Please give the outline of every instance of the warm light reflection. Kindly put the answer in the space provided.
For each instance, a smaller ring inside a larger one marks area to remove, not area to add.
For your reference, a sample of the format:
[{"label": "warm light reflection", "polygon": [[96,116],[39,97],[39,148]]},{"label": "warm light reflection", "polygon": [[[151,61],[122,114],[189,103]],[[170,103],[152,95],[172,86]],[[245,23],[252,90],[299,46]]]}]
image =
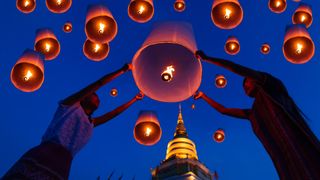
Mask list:
[{"label": "warm light reflection", "polygon": [[227,8],[225,9],[225,13],[224,17],[226,20],[230,19],[230,14],[231,16],[232,11]]},{"label": "warm light reflection", "polygon": [[27,72],[27,73],[24,78],[24,81],[28,81],[32,76],[33,75],[29,69]]},{"label": "warm light reflection", "polygon": [[171,66],[167,66],[165,71],[163,71],[162,75],[161,73],[162,80],[168,82],[172,80],[173,78],[173,73],[175,70],[172,65]]}]

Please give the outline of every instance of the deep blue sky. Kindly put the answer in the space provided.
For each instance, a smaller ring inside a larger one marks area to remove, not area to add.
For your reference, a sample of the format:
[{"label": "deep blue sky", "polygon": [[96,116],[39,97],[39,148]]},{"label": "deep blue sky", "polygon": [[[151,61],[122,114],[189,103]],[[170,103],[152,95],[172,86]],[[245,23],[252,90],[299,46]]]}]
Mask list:
[{"label": "deep blue sky", "polygon": [[[198,48],[214,56],[229,59],[244,65],[273,74],[282,80],[288,89],[292,97],[310,119],[308,123],[317,136],[320,137],[320,115],[319,111],[320,91],[319,79],[320,75],[319,55],[317,51],[311,61],[303,65],[294,65],[285,60],[281,50],[286,25],[291,24],[291,16],[298,4],[289,0],[287,10],[281,14],[274,14],[267,8],[268,0],[240,0],[244,13],[244,19],[240,26],[232,30],[221,30],[213,25],[210,15],[212,0],[187,0],[187,10],[182,13],[175,12],[172,5],[175,0],[154,0],[155,14],[152,20],[144,24],[133,22],[127,15],[128,0],[98,0],[74,1],[70,10],[64,14],[54,14],[48,11],[43,0],[37,0],[37,8],[33,13],[26,15],[16,9],[14,0],[1,1],[1,14],[0,77],[0,97],[1,101],[0,116],[0,143],[0,177],[27,150],[40,143],[41,138],[56,110],[58,101],[64,98],[99,78],[103,75],[119,68],[125,63],[130,62],[132,58],[152,29],[154,22],[176,20],[187,21],[193,25]],[[161,103],[147,98],[133,105],[130,109],[107,124],[95,129],[93,137],[87,145],[74,159],[69,179],[94,179],[100,175],[105,178],[114,170],[116,178],[123,173],[125,179],[130,179],[135,175],[138,180],[150,179],[150,168],[155,167],[164,159],[167,144],[173,137],[178,111],[178,103]],[[196,143],[199,158],[209,169],[217,171],[221,179],[279,179],[270,158],[252,131],[249,122],[220,115],[201,100],[196,102],[196,110],[191,110],[192,99],[182,102],[184,119],[190,138]],[[61,52],[57,59],[45,63],[45,81],[40,90],[33,93],[24,93],[16,89],[10,81],[11,68],[24,50],[33,47],[36,29],[48,27],[55,32],[61,44]],[[82,47],[85,40],[84,25],[87,5],[98,2],[104,4],[111,10],[119,26],[118,34],[110,44],[111,50],[107,59],[98,63],[89,61],[82,53]],[[252,99],[245,96],[242,86],[242,78],[214,65],[203,63],[203,79],[200,89],[226,106],[248,108],[252,106]],[[100,115],[129,100],[138,92],[130,72],[107,85],[98,92],[102,102],[99,111],[94,115]],[[157,110],[163,133],[161,140],[155,146],[147,147],[138,144],[133,137],[133,128],[140,110]],[[312,3],[314,21],[309,30],[316,46],[319,47],[319,16],[320,1],[305,0],[306,3]],[[235,56],[227,55],[224,51],[224,42],[230,34],[236,36],[241,44],[241,52]],[[213,83],[215,75],[219,73],[225,74],[229,82],[225,89],[216,89]],[[212,139],[212,133],[219,128],[223,128],[226,133],[226,141],[218,145]],[[66,34],[60,29],[65,21],[73,22],[73,33]],[[271,43],[271,51],[269,55],[262,55],[259,50],[263,42]],[[119,96],[115,98],[109,97],[109,91],[113,86],[119,89]]]}]

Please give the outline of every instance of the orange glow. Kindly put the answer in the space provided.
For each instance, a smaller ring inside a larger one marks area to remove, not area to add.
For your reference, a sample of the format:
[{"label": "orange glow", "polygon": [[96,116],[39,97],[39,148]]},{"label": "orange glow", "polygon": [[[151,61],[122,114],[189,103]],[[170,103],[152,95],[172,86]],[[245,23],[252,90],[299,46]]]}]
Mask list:
[{"label": "orange glow", "polygon": [[214,24],[218,27],[222,29],[232,29],[236,27],[242,22],[243,16],[243,11],[241,6],[238,0],[214,0],[211,13],[211,17]]},{"label": "orange glow", "polygon": [[131,0],[131,1],[128,7],[128,14],[131,19],[137,22],[142,23],[148,22],[153,16],[154,13],[153,0]]},{"label": "orange glow", "polygon": [[170,82],[173,78],[173,73],[175,70],[172,65],[171,66],[167,66],[166,68],[167,69],[163,71],[161,75],[163,81]]},{"label": "orange glow", "polygon": [[118,90],[116,88],[112,88],[114,89],[111,89],[110,94],[112,97],[116,97],[118,94]]},{"label": "orange glow", "polygon": [[108,43],[114,39],[117,33],[118,29],[117,24],[111,13],[108,9],[107,7],[103,6],[99,5],[101,6],[91,6],[88,10],[86,20],[85,31],[88,38],[92,41],[96,43],[102,43],[100,44]]},{"label": "orange glow", "polygon": [[44,67],[43,60],[40,54],[34,51],[30,50],[26,50],[17,62],[12,69],[11,74],[11,81],[16,88],[24,92],[32,92],[38,90],[41,86],[44,80]]},{"label": "orange glow", "polygon": [[309,61],[314,56],[314,52],[315,48],[314,43],[309,34],[306,28],[300,25],[293,25],[287,29],[286,34],[284,39],[283,50],[284,55],[287,60],[292,63],[297,64],[303,64]]},{"label": "orange glow", "polygon": [[286,0],[269,0],[268,5],[270,10],[275,13],[281,13],[285,11],[287,6]]},{"label": "orange glow", "polygon": [[84,44],[83,48],[83,52],[86,57],[91,60],[96,61],[101,61],[105,59],[108,56],[110,48],[108,43],[101,44],[97,43],[95,43],[87,39]]},{"label": "orange glow", "polygon": [[33,12],[36,7],[36,0],[16,0],[16,6],[18,10],[22,12],[28,14],[26,13],[30,13]]},{"label": "orange glow", "polygon": [[195,108],[195,104],[191,104],[193,105],[191,107],[193,111]]},{"label": "orange glow", "polygon": [[67,12],[70,8],[72,4],[72,0],[46,0],[46,5],[49,10],[50,11],[54,13],[63,13]]},{"label": "orange glow", "polygon": [[266,43],[264,43],[263,45],[262,43],[261,50],[260,49],[261,53],[266,54],[268,54],[270,51],[270,45]]},{"label": "orange glow", "polygon": [[60,51],[60,46],[59,42],[53,32],[47,29],[43,29],[38,31],[36,36],[35,43],[34,47],[36,51],[41,53],[45,56],[45,60],[52,60],[56,58],[59,55]]},{"label": "orange glow", "polygon": [[226,87],[227,83],[227,78],[226,80],[225,76],[221,75],[217,75],[215,79],[215,84],[217,88],[222,88]]},{"label": "orange glow", "polygon": [[174,4],[174,9],[178,12],[183,12],[186,8],[185,1],[183,0],[176,0]]},{"label": "orange glow", "polygon": [[63,27],[63,31],[66,33],[70,33],[72,30],[72,23],[70,22],[66,22]]},{"label": "orange glow", "polygon": [[227,40],[225,44],[225,52],[231,55],[235,55],[239,53],[240,49],[240,45],[238,39],[232,36],[230,36]]},{"label": "orange glow", "polygon": [[303,24],[308,28],[312,25],[313,19],[312,10],[310,6],[306,4],[301,4],[295,11],[295,12],[292,17],[292,20],[293,24]]},{"label": "orange glow", "polygon": [[214,133],[213,138],[217,143],[219,143],[223,142],[225,138],[225,134],[223,130],[224,129],[219,129]]}]

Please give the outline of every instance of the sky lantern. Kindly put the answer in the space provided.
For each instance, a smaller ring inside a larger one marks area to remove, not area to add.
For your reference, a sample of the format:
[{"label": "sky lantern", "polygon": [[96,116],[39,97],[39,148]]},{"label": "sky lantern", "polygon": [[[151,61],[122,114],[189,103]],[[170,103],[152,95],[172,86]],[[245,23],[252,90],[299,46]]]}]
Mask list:
[{"label": "sky lantern", "polygon": [[52,31],[48,29],[41,29],[37,31],[36,35],[35,44],[34,46],[36,51],[41,53],[45,56],[45,60],[52,60],[56,58],[59,55],[60,51],[60,44],[56,37]]},{"label": "sky lantern", "polygon": [[176,0],[174,4],[174,9],[178,12],[183,12],[185,10],[186,6],[185,1],[183,0]]},{"label": "sky lantern", "polygon": [[237,38],[233,36],[230,36],[227,40],[225,44],[225,51],[227,54],[234,55],[238,54],[240,50],[240,44]]},{"label": "sky lantern", "polygon": [[110,91],[110,95],[113,97],[116,97],[118,94],[118,90],[116,88],[112,88]]},{"label": "sky lantern", "polygon": [[96,61],[101,61],[105,59],[108,55],[110,50],[109,44],[107,43],[102,44],[93,42],[88,39],[87,39],[84,44],[83,47],[83,52],[86,57],[91,60]]},{"label": "sky lantern", "polygon": [[63,13],[67,12],[70,8],[72,4],[72,0],[46,0],[46,5],[49,10],[50,11],[54,13]]},{"label": "sky lantern", "polygon": [[16,88],[24,92],[32,92],[38,90],[41,86],[44,80],[44,61],[41,54],[32,50],[26,50],[22,55],[18,61],[16,63],[12,69],[11,74],[11,81]]},{"label": "sky lantern", "polygon": [[287,6],[286,0],[269,0],[269,1],[268,5],[270,10],[275,13],[281,13],[285,11]]},{"label": "sky lantern", "polygon": [[195,110],[196,107],[195,104],[192,104],[191,107],[192,110]]},{"label": "sky lantern", "polygon": [[294,64],[303,64],[307,62],[313,57],[315,49],[315,47],[314,43],[309,34],[305,26],[303,25],[294,25],[287,27],[283,45],[283,53],[286,59],[290,62]]},{"label": "sky lantern", "polygon": [[238,0],[214,0],[211,13],[211,17],[214,24],[218,27],[222,29],[232,29],[236,27],[242,22],[243,16],[243,11],[241,6]]},{"label": "sky lantern", "polygon": [[268,43],[264,43],[264,45],[263,43],[260,49],[261,53],[264,54],[269,54],[270,50],[270,45]]},{"label": "sky lantern", "polygon": [[219,129],[215,131],[213,135],[213,139],[218,143],[222,143],[225,139],[225,134],[223,129]]},{"label": "sky lantern", "polygon": [[293,13],[292,20],[293,24],[303,24],[308,28],[310,27],[313,21],[312,12],[312,10],[310,6],[306,4],[300,4],[300,6],[296,9],[294,15]]},{"label": "sky lantern", "polygon": [[147,96],[155,100],[163,102],[179,102],[189,98],[191,96],[197,91],[200,85],[202,76],[202,71],[201,62],[195,58],[194,53],[197,49],[194,37],[193,36],[191,25],[184,23],[173,22],[169,23],[158,24],[151,33],[142,46],[136,53],[132,60],[133,68],[133,77],[138,88]]},{"label": "sky lantern", "polygon": [[90,6],[87,13],[86,20],[85,31],[88,38],[89,40],[94,42],[103,44],[112,41],[115,37],[117,33],[118,29],[116,21],[107,7],[100,5],[93,5],[95,6]]},{"label": "sky lantern", "polygon": [[28,14],[26,13],[30,13],[33,12],[36,7],[36,0],[17,0],[16,2],[16,6],[18,10],[22,12]]},{"label": "sky lantern", "polygon": [[66,22],[63,26],[63,31],[66,33],[68,33],[72,32],[72,23],[70,22]]},{"label": "sky lantern", "polygon": [[154,13],[153,0],[131,0],[131,1],[128,7],[128,14],[130,18],[134,21],[139,23],[143,23],[147,22],[153,17]]},{"label": "sky lantern", "polygon": [[137,142],[143,145],[150,146],[155,144],[161,139],[162,131],[156,113],[152,111],[140,111],[139,116],[134,128],[134,137]]},{"label": "sky lantern", "polygon": [[221,75],[217,75],[215,79],[215,84],[217,88],[222,88],[226,87],[227,83],[227,78],[226,80],[225,76],[220,74]]}]

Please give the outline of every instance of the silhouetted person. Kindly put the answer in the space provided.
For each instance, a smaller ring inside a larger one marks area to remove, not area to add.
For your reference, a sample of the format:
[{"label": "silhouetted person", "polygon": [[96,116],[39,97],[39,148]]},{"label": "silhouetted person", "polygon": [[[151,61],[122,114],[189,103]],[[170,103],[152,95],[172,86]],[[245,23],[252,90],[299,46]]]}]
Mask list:
[{"label": "silhouetted person", "polygon": [[135,102],[142,99],[144,96],[141,92],[128,102],[109,112],[99,117],[91,118],[91,115],[96,111],[99,106],[100,102],[99,98],[95,92],[100,88],[112,80],[130,70],[132,66],[130,63],[120,69],[103,77],[80,91],[61,101],[52,121],[51,122],[42,139],[41,144],[33,148],[24,154],[3,177],[3,179],[49,179],[68,179],[71,164],[73,158],[88,142],[92,134],[93,128],[107,122],[124,111]]},{"label": "silhouetted person", "polygon": [[292,179],[303,180],[320,180],[320,145],[319,141],[305,122],[305,117],[288,93],[286,88],[280,80],[267,73],[256,71],[229,61],[216,58],[210,57],[201,51],[196,51],[196,57],[208,62],[224,68],[245,78],[243,84],[245,93],[250,97],[254,98],[254,102],[251,109],[227,108],[205,95],[202,91],[195,94],[194,98],[197,99],[201,98],[222,114],[238,118],[249,120],[252,126],[254,132],[267,151],[271,158],[281,179],[292,180]]}]

